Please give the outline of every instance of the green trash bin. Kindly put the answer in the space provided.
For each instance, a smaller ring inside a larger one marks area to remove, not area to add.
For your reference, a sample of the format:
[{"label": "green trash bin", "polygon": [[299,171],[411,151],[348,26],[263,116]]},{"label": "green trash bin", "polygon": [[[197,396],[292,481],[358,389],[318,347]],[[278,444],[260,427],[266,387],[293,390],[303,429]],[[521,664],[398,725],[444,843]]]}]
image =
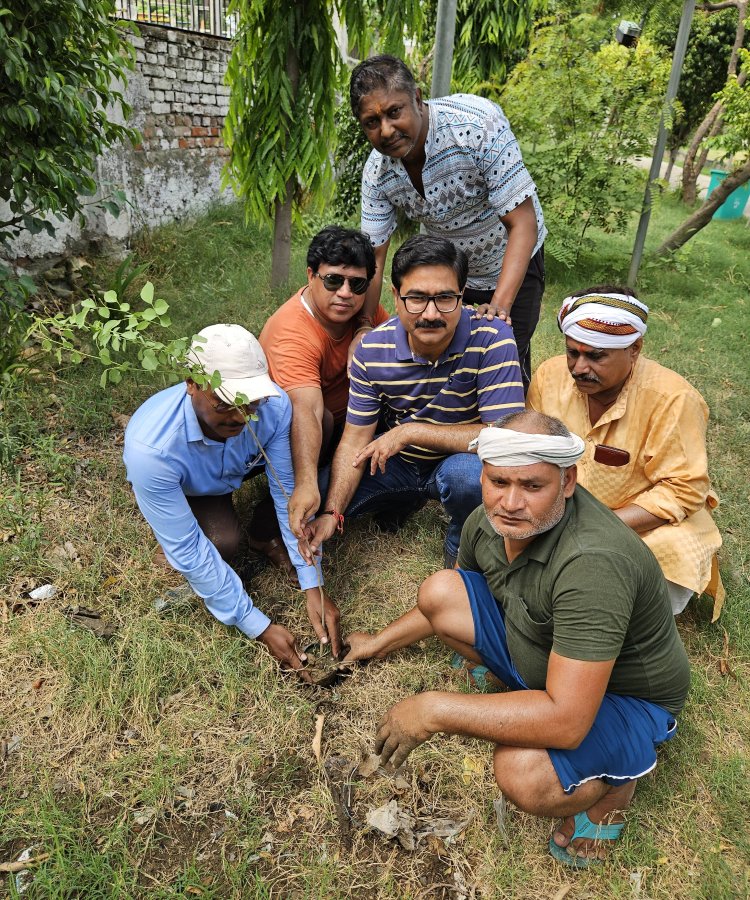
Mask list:
[{"label": "green trash bin", "polygon": [[[742,218],[750,192],[750,182],[747,182],[731,193],[713,215],[711,219],[736,220]],[[707,198],[711,195],[712,191],[726,178],[728,173],[713,169],[711,173],[711,177],[707,192]]]}]

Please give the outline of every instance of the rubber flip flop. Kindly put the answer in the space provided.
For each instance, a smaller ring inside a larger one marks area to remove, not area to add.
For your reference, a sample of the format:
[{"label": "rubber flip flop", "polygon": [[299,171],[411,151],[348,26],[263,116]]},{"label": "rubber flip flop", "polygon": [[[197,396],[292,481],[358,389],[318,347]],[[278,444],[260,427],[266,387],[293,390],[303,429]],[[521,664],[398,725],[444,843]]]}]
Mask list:
[{"label": "rubber flip flop", "polygon": [[[607,841],[614,842],[618,840],[625,825],[625,822],[608,824],[592,822],[585,811],[574,815],[575,827],[570,843],[579,838],[600,841]],[[604,861],[597,857],[576,856],[575,849],[570,846],[562,847],[556,844],[552,835],[549,842],[549,849],[552,856],[559,862],[569,867],[580,869],[602,865]]]}]

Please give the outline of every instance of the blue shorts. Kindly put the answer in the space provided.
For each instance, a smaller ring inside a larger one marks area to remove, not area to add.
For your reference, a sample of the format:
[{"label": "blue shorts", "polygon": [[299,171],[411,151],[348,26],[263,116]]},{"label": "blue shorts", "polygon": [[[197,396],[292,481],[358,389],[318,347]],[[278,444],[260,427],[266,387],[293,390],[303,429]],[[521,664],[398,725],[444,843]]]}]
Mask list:
[{"label": "blue shorts", "polygon": [[[575,750],[547,749],[548,754],[565,793],[570,794],[582,783],[596,778],[614,786],[639,778],[656,767],[656,745],[672,738],[676,732],[676,718],[661,706],[641,699],[606,692],[589,733]],[[488,668],[512,690],[528,690],[510,657],[502,608],[492,594],[482,573],[459,570],[467,591],[475,628],[475,648]]]}]

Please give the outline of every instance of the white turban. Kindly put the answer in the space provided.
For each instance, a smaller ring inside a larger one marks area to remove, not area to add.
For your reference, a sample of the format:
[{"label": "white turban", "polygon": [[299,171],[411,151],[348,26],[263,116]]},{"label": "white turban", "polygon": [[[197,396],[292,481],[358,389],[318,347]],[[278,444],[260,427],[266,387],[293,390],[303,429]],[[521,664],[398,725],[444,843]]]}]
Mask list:
[{"label": "white turban", "polygon": [[607,293],[603,294],[589,294],[579,297],[569,297],[564,300],[558,315],[558,324],[564,335],[589,346],[602,349],[617,349],[630,347],[639,337],[644,335],[647,329],[648,307],[634,297],[618,293]]},{"label": "white turban", "polygon": [[578,435],[572,434],[566,437],[556,435],[523,433],[506,428],[486,427],[480,431],[479,436],[470,443],[468,449],[475,449],[481,461],[496,466],[510,467],[531,465],[541,462],[545,462],[564,468],[574,465],[584,453],[585,443]]}]

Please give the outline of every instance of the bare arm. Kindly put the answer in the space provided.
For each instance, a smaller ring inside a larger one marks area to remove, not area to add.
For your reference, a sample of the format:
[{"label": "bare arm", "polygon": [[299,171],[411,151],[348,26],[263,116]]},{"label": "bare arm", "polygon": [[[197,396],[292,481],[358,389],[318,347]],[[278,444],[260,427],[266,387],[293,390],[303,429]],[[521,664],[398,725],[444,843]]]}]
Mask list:
[{"label": "bare arm", "polygon": [[642,534],[666,524],[667,520],[656,516],[634,503],[631,503],[624,507],[612,510],[622,521],[638,534]]},{"label": "bare arm", "polygon": [[317,467],[321,449],[324,406],[322,391],[316,387],[305,387],[288,390],[288,395],[292,404],[291,444],[292,456],[295,478],[295,488],[289,503],[289,519],[290,527],[298,539],[302,537],[304,525],[317,510],[320,504],[320,497],[317,484]]},{"label": "bare arm", "polygon": [[535,748],[576,748],[590,730],[604,696],[615,661],[594,662],[568,659],[553,652],[550,656],[545,690],[525,690],[493,695],[470,695],[434,691],[409,697],[392,707],[381,721],[375,743],[375,752],[381,754],[382,763],[390,762],[394,768],[398,767],[415,747],[436,733],[460,734],[488,740],[501,745]]},{"label": "bare arm", "polygon": [[375,248],[376,271],[365,296],[365,301],[361,313],[362,316],[367,316],[373,320],[377,310],[381,295],[384,275],[384,272],[390,241],[389,238],[385,243]]},{"label": "bare arm", "polygon": [[468,452],[468,444],[477,437],[483,425],[479,423],[467,425],[436,425],[428,423],[414,422],[396,426],[361,448],[353,460],[353,465],[358,466],[367,459],[370,458],[370,473],[374,474],[378,468],[384,473],[387,460],[408,446],[413,445],[438,452],[449,454]]},{"label": "bare arm", "polygon": [[367,321],[374,323],[381,295],[383,280],[384,270],[390,239],[375,249],[376,271],[365,296],[365,301],[359,316],[365,320],[365,324],[356,331],[348,350],[347,372],[350,370],[352,357],[359,343],[364,335],[372,326],[366,325]]},{"label": "bare arm", "polygon": [[[363,465],[353,465],[353,460],[361,449],[371,441],[375,431],[376,423],[366,426],[358,426],[346,423],[343,434],[332,463],[331,475],[327,497],[324,506],[326,510],[334,509],[341,514],[348,506],[355,493],[363,474]],[[311,565],[313,556],[324,541],[333,536],[337,523],[336,517],[329,515],[321,515],[313,522],[307,525],[304,538],[300,541],[299,548],[301,554]]]},{"label": "bare arm", "polygon": [[538,235],[536,216],[532,199],[528,197],[516,208],[500,219],[508,233],[508,239],[497,284],[486,315],[490,319],[496,314],[507,321],[511,319],[511,311],[518,292],[528,269],[529,263]]},{"label": "bare arm", "polygon": [[362,632],[355,632],[346,636],[350,649],[346,657],[347,661],[383,658],[398,650],[409,646],[434,634],[433,628],[430,622],[422,613],[416,605],[402,616],[390,623],[377,634],[370,634]]}]

